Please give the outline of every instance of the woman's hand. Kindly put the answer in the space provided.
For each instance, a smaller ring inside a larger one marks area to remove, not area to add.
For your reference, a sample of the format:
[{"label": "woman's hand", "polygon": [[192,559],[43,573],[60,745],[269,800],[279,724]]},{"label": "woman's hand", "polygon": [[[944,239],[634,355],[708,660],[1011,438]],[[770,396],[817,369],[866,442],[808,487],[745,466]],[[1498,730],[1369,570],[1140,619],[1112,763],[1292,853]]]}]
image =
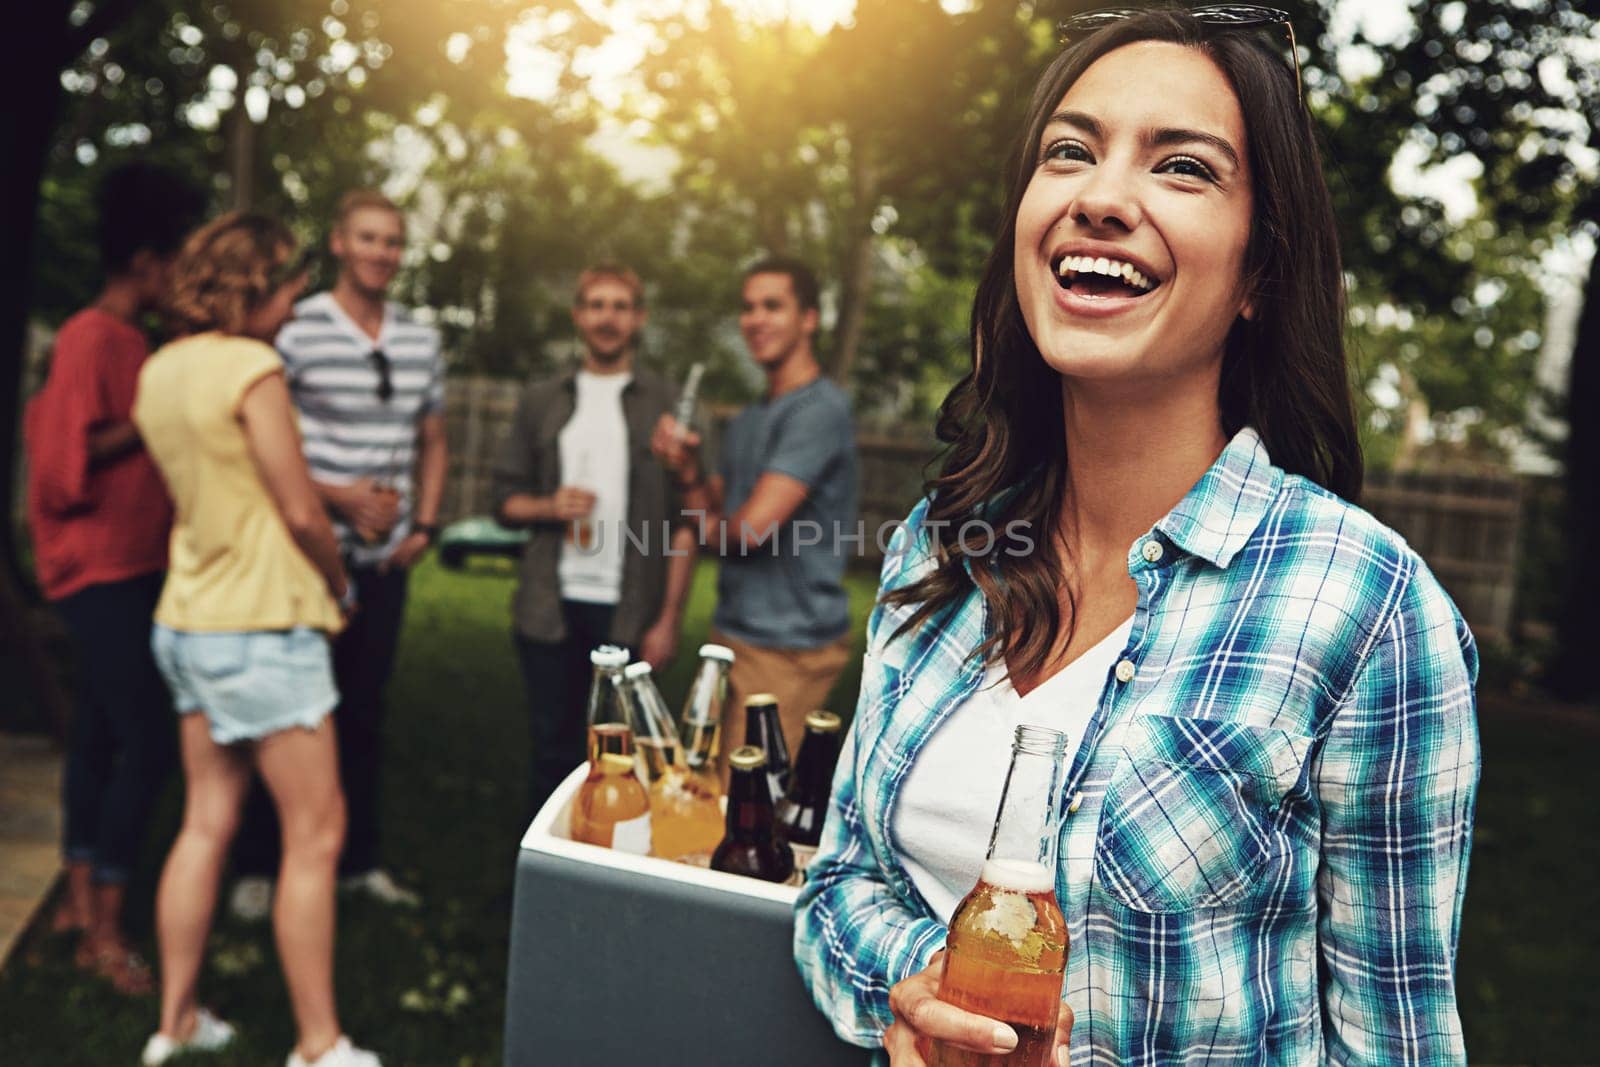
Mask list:
[{"label": "woman's hand", "polygon": [[[896,1020],[885,1033],[884,1046],[892,1067],[926,1067],[925,1054],[935,1040],[987,1055],[1002,1055],[1016,1048],[1018,1039],[1014,1030],[1002,1022],[961,1009],[937,998],[945,951],[941,950],[933,956],[925,970],[894,985],[890,991],[890,1006]],[[1073,1022],[1073,1012],[1062,1002],[1058,1018],[1053,1062],[1066,1067],[1068,1042]]]}]

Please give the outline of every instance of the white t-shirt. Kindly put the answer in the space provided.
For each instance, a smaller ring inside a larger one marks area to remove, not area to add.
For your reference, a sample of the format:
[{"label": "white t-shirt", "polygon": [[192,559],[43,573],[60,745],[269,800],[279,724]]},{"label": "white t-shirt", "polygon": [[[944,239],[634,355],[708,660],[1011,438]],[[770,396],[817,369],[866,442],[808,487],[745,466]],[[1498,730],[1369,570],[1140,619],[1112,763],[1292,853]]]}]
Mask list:
[{"label": "white t-shirt", "polygon": [[562,485],[588,489],[597,496],[594,510],[586,523],[590,537],[586,546],[580,546],[570,534],[564,543],[558,569],[562,599],[614,605],[620,600],[629,467],[628,431],[620,395],[632,378],[627,374],[597,375],[581,370],[576,376],[576,402],[573,414],[558,436]]},{"label": "white t-shirt", "polygon": [[1111,670],[1127,641],[1133,621],[1131,616],[1112,633],[1025,696],[1019,696],[1011,685],[1003,660],[989,667],[980,688],[942,723],[920,751],[902,787],[892,820],[892,835],[913,883],[941,921],[947,925],[955,908],[978,881],[1001,798],[1017,725],[1029,724],[1063,731],[1068,739],[1064,768],[1070,769],[1077,747],[1098,703]]}]

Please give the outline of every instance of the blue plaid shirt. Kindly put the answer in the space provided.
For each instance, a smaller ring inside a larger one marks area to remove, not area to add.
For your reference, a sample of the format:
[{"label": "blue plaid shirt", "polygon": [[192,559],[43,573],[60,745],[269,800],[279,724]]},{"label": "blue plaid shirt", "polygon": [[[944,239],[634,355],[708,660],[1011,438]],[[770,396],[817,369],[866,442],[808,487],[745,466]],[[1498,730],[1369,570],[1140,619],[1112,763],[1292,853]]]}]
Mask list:
[{"label": "blue plaid shirt", "polygon": [[[1461,616],[1420,558],[1370,515],[1272,464],[1257,434],[1246,428],[1171,512],[1129,549],[1128,568],[1139,589],[1133,627],[1066,778],[1058,888],[1072,939],[1063,999],[1073,1008],[1072,1064],[1465,1064],[1453,977],[1480,761],[1475,716],[1476,646]],[[974,654],[991,624],[976,586],[965,600],[919,631],[891,639],[912,608],[878,606],[872,615],[858,711],[843,750],[821,847],[797,904],[795,951],[804,981],[843,1039],[869,1048],[881,1045],[891,985],[923,969],[946,935],[902,866],[890,828],[898,793],[925,742],[978,688],[984,667]],[[883,570],[883,589],[903,586],[932,569],[922,503],[897,535]]]}]

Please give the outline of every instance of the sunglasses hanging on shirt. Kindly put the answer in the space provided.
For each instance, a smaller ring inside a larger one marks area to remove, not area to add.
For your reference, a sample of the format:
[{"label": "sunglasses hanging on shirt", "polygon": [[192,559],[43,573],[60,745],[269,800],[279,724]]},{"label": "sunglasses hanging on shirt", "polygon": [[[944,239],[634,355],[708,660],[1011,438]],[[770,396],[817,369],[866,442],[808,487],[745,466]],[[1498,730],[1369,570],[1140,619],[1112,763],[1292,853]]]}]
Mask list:
[{"label": "sunglasses hanging on shirt", "polygon": [[373,348],[369,354],[369,358],[373,363],[378,375],[378,383],[376,389],[376,395],[380,401],[387,403],[391,400],[394,394],[394,388],[391,375],[391,363],[389,358],[381,348]]}]

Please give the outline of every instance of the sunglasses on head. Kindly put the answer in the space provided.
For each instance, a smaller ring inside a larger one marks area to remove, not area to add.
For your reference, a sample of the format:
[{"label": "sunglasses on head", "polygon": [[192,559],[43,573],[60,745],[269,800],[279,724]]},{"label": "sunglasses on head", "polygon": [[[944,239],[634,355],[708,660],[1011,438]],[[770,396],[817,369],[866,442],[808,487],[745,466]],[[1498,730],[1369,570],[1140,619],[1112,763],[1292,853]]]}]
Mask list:
[{"label": "sunglasses on head", "polygon": [[[1246,4],[1217,4],[1184,9],[1183,13],[1191,16],[1206,26],[1221,29],[1281,28],[1286,37],[1295,73],[1297,93],[1304,96],[1296,38],[1290,14],[1280,9]],[[1120,21],[1150,13],[1150,9],[1136,8],[1105,8],[1084,12],[1069,18],[1058,24],[1058,38],[1064,44]]]},{"label": "sunglasses on head", "polygon": [[378,383],[376,389],[376,394],[379,400],[386,403],[394,396],[394,388],[391,375],[391,363],[389,358],[381,348],[374,348],[369,353],[368,357],[373,363],[378,375]]}]

